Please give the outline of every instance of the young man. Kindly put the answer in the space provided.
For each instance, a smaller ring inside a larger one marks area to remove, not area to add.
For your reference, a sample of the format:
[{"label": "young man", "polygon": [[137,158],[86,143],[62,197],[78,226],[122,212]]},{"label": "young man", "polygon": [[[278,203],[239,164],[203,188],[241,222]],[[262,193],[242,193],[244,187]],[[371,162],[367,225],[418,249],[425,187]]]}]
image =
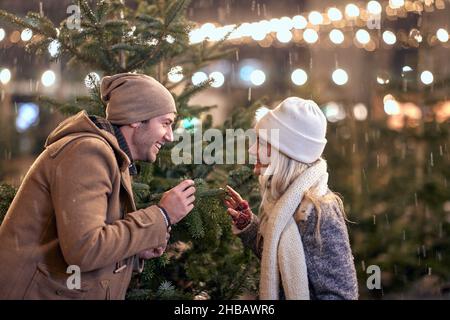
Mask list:
[{"label": "young man", "polygon": [[[168,90],[154,79],[145,75],[125,73],[103,78],[101,85],[102,99],[107,102],[106,119],[87,115],[84,111],[63,121],[48,137],[45,148],[28,172],[0,227],[0,299],[124,299],[133,271],[142,272],[144,259],[160,256],[165,251],[171,224],[176,223],[185,217],[193,208],[195,190],[192,180],[186,180],[164,194],[158,206],[154,205],[140,210],[136,210],[132,192],[130,175],[137,174],[133,160],[154,162],[161,147],[168,141],[173,141],[172,124],[175,118],[176,109],[174,99]],[[71,272],[80,271],[79,283],[71,278]]]}]

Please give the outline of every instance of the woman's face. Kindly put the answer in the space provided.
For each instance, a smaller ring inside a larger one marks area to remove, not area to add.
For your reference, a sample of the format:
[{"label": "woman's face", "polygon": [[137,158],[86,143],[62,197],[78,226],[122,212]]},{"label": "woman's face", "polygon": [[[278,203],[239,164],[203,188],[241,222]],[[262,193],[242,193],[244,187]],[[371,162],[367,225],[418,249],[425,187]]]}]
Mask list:
[{"label": "woman's face", "polygon": [[257,141],[249,148],[249,153],[251,156],[256,157],[256,163],[254,169],[254,173],[257,175],[263,174],[265,170],[268,166],[270,164],[271,146],[269,143],[264,140],[257,137]]}]

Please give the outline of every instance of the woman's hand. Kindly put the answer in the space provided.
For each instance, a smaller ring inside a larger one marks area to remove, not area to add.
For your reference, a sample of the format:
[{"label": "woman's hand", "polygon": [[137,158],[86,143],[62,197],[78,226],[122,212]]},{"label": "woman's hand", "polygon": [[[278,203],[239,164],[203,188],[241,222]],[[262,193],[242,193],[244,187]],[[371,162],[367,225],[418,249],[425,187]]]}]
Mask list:
[{"label": "woman's hand", "polygon": [[227,212],[232,218],[233,224],[240,230],[244,229],[251,221],[252,216],[252,212],[247,201],[242,199],[242,197],[234,189],[227,185],[227,192],[228,196],[225,198],[224,203],[227,207]]}]

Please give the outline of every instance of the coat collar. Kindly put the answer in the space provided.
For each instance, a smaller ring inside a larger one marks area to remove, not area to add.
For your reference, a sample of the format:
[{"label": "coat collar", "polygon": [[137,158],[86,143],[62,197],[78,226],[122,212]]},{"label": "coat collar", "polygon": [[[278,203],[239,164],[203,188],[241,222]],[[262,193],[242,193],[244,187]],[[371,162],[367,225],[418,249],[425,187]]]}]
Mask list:
[{"label": "coat collar", "polygon": [[104,139],[113,150],[118,163],[119,167],[122,172],[128,169],[131,163],[131,159],[127,155],[121,148],[115,135],[99,128],[92,121],[86,111],[83,110],[75,115],[64,120],[51,132],[46,141],[45,146],[46,148],[52,145],[55,145],[55,150],[51,153],[55,155],[68,143],[74,139],[86,136],[99,136]]},{"label": "coat collar", "polygon": [[110,133],[114,135],[117,140],[118,144],[120,148],[128,157],[130,161],[129,170],[130,175],[137,175],[137,169],[134,163],[132,155],[127,142],[119,127],[111,123],[107,120],[103,118],[96,116],[89,116],[89,118],[97,127]]}]

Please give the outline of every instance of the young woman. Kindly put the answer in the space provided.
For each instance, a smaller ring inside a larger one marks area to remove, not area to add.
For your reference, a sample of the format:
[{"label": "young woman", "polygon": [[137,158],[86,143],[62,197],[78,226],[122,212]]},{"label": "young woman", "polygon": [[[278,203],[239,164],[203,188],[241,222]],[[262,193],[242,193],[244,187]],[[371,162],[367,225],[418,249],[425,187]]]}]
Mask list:
[{"label": "young woman", "polygon": [[266,113],[256,124],[257,143],[249,148],[249,154],[256,156],[255,174],[259,175],[259,183],[262,199],[258,216],[252,213],[247,202],[234,190],[227,185],[228,196],[225,201],[228,214],[232,217],[234,233],[238,235],[246,246],[250,247],[261,260],[260,288],[259,299],[358,299],[357,279],[346,226],[343,204],[339,197],[327,188],[328,175],[326,162],[321,156],[326,144],[326,118],[315,102],[295,97],[291,97],[286,99],[273,110]]}]

